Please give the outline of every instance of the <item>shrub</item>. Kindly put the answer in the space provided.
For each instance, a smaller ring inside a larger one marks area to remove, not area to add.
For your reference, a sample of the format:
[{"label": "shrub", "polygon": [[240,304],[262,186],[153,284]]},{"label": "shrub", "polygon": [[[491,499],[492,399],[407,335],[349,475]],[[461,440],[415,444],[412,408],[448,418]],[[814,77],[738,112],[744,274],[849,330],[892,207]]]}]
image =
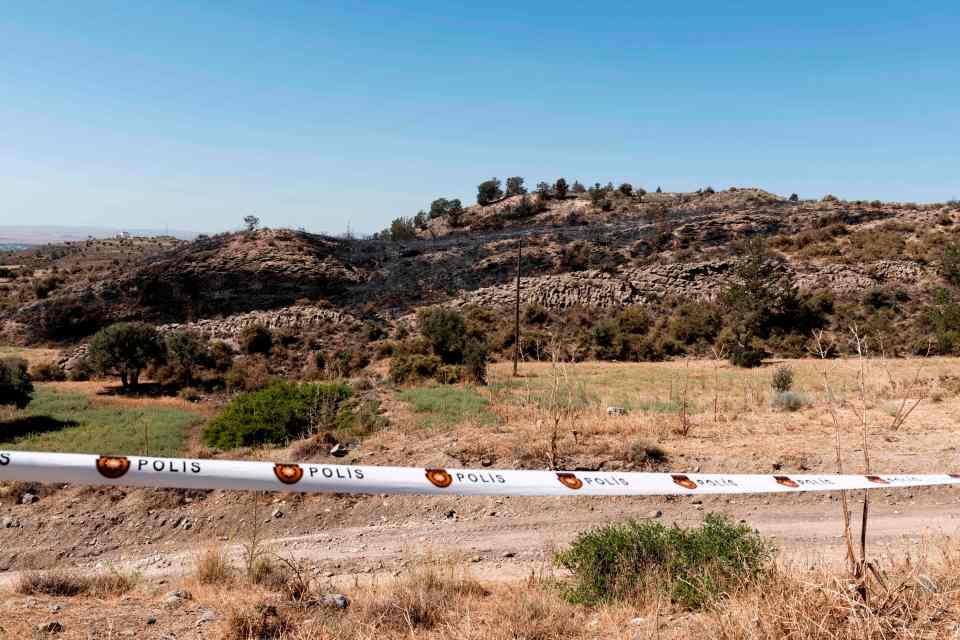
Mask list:
[{"label": "shrub", "polygon": [[208,341],[205,337],[197,333],[189,331],[175,331],[166,335],[164,339],[165,349],[165,357],[164,366],[158,368],[154,375],[159,383],[180,387],[189,386],[195,383],[198,371],[209,367],[212,363]]},{"label": "shrub", "polygon": [[798,411],[809,404],[809,400],[804,395],[790,391],[782,391],[775,394],[772,399],[772,404],[777,410],[792,412]]},{"label": "shrub", "polygon": [[788,366],[784,365],[776,368],[773,374],[772,383],[772,387],[778,392],[786,392],[790,390],[792,386],[794,377],[793,369]]},{"label": "shrub", "polygon": [[442,366],[442,360],[436,356],[416,354],[396,355],[391,361],[389,375],[392,382],[400,384],[435,378],[438,371]]},{"label": "shrub", "polygon": [[579,535],[569,548],[555,556],[559,565],[573,572],[575,583],[567,595],[574,602],[597,603],[630,598],[650,587],[667,593],[674,602],[692,609],[702,608],[736,586],[758,577],[768,568],[774,553],[773,545],[752,532],[747,525],[735,525],[722,515],[709,513],[700,528],[682,529],[675,526],[669,528],[658,522],[641,522],[633,521],[597,528]]},{"label": "shrub", "polygon": [[463,209],[460,199],[455,199],[437,198],[431,203],[429,215],[431,219],[446,217],[452,226],[458,226],[462,215]]},{"label": "shrub", "polygon": [[149,365],[162,362],[164,354],[163,344],[155,327],[142,323],[116,323],[98,332],[94,337],[90,345],[87,358],[96,372],[103,374],[118,374],[124,388],[138,386],[141,371]]},{"label": "shrub", "polygon": [[70,597],[89,594],[99,597],[121,595],[131,590],[136,582],[136,577],[115,572],[92,575],[84,575],[60,570],[58,571],[31,571],[20,574],[14,585],[15,592],[25,595],[44,595],[58,597]]},{"label": "shrub", "polygon": [[33,391],[33,385],[27,369],[27,361],[17,358],[0,359],[0,406],[7,405],[12,405],[19,409],[25,408],[31,402]]},{"label": "shrub", "polygon": [[286,614],[273,605],[266,603],[260,603],[253,606],[247,605],[232,609],[226,619],[226,629],[223,636],[223,640],[243,640],[288,637],[295,627]]},{"label": "shrub", "polygon": [[452,364],[462,362],[464,342],[466,333],[466,326],[463,316],[457,311],[440,307],[435,307],[422,310],[418,313],[418,320],[421,332],[428,340],[434,353],[442,359],[444,363]]},{"label": "shrub", "polygon": [[60,365],[54,362],[45,362],[36,365],[30,369],[30,378],[35,381],[42,382],[58,382],[65,381],[67,377],[66,373]]},{"label": "shrub", "polygon": [[211,421],[203,431],[205,445],[224,449],[265,444],[285,445],[291,440],[301,437],[309,431],[334,425],[342,405],[352,394],[348,385],[334,383],[322,384],[298,384],[276,379],[259,391],[243,394],[231,402],[222,413]]},{"label": "shrub", "polygon": [[232,572],[226,554],[222,548],[216,547],[209,547],[198,555],[195,559],[194,575],[198,582],[202,584],[221,584],[230,579]]},{"label": "shrub", "polygon": [[241,333],[240,340],[240,344],[243,351],[248,354],[265,354],[269,353],[273,345],[273,336],[269,329],[260,324],[256,324],[244,328]]},{"label": "shrub", "polygon": [[667,452],[661,446],[641,440],[631,443],[627,452],[627,458],[635,467],[642,468],[646,468],[666,462],[668,458]]},{"label": "shrub", "polygon": [[946,281],[955,286],[960,286],[960,246],[951,245],[945,248],[941,257],[940,274]]},{"label": "shrub", "polygon": [[755,368],[761,366],[764,360],[768,355],[765,350],[757,346],[750,344],[746,345],[734,344],[729,349],[729,361],[735,366],[743,368]]},{"label": "shrub", "polygon": [[463,358],[465,375],[468,380],[479,385],[486,385],[486,372],[488,355],[486,345],[477,339],[468,341],[464,350]]},{"label": "shrub", "polygon": [[33,283],[34,294],[38,300],[43,300],[47,298],[49,294],[58,288],[61,284],[60,279],[55,276],[49,276],[49,277],[38,280]]},{"label": "shrub", "polygon": [[231,391],[243,391],[247,392],[254,391],[264,388],[270,381],[270,375],[265,361],[259,358],[234,362],[227,371],[224,377],[227,389]]}]

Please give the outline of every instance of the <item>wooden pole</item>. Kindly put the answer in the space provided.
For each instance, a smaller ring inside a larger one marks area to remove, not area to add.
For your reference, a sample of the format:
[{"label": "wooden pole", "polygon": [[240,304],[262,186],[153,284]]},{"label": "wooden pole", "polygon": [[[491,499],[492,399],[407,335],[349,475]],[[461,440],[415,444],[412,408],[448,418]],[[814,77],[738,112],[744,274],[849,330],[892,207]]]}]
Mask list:
[{"label": "wooden pole", "polygon": [[516,289],[515,310],[515,344],[513,364],[513,377],[518,376],[518,367],[520,352],[520,288],[521,266],[522,242],[522,238],[518,239],[517,256]]}]

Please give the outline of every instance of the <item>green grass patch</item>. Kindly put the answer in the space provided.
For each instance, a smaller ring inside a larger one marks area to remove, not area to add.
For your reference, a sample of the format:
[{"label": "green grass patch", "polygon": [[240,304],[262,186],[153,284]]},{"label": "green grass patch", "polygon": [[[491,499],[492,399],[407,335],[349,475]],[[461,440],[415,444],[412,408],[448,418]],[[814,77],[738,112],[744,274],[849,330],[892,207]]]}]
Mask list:
[{"label": "green grass patch", "polygon": [[[145,401],[141,407],[95,400],[81,394],[63,393],[50,386],[39,386],[30,405],[25,410],[12,413],[10,419],[0,421],[0,448],[17,450],[128,455],[145,453],[154,456],[178,456],[184,452],[190,427],[203,419],[197,413],[173,407],[155,406]],[[149,431],[149,449],[145,452],[144,428]]]},{"label": "green grass patch", "polygon": [[579,535],[567,550],[556,555],[556,563],[574,573],[574,583],[567,593],[572,602],[593,604],[615,600],[627,600],[641,596],[645,590],[655,590],[666,593],[673,602],[691,609],[699,609],[761,575],[770,566],[775,549],[772,543],[756,534],[747,525],[736,525],[720,514],[709,514],[699,528],[667,527],[660,523],[631,521],[597,528]]},{"label": "green grass patch", "polygon": [[418,415],[417,425],[424,428],[450,428],[469,421],[476,422],[483,426],[489,426],[496,423],[496,416],[490,411],[488,400],[480,395],[474,387],[436,386],[434,387],[419,387],[403,390],[398,395],[399,399],[410,404],[414,412]]}]

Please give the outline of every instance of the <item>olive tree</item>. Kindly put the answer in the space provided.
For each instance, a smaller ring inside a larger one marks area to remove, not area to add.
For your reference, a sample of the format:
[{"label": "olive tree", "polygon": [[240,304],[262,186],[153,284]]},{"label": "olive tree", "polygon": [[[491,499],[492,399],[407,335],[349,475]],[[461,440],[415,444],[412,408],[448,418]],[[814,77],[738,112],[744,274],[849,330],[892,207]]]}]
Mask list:
[{"label": "olive tree", "polygon": [[87,357],[94,370],[103,375],[118,375],[124,388],[135,387],[139,384],[140,373],[149,365],[162,362],[164,358],[164,345],[155,327],[144,323],[134,322],[121,322],[102,329],[94,337],[90,345]]}]

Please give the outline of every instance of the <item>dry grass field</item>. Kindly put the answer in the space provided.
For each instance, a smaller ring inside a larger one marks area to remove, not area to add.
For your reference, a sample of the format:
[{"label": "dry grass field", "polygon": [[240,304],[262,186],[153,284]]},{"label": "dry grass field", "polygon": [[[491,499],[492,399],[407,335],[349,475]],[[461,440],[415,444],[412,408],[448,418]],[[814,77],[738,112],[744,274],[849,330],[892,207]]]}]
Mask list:
[{"label": "dry grass field", "polygon": [[[867,554],[877,566],[864,602],[844,565],[839,502],[834,494],[689,499],[635,498],[519,498],[266,496],[255,513],[247,497],[225,492],[176,500],[146,490],[98,491],[76,487],[53,492],[31,506],[0,501],[0,516],[19,520],[24,528],[0,529],[1,572],[0,638],[192,638],[313,640],[483,638],[520,640],[633,638],[950,638],[960,629],[960,557],[954,540],[955,489],[873,491]],[[523,363],[516,379],[508,362],[491,365],[488,386],[383,388],[383,404],[390,426],[367,437],[349,463],[374,464],[747,472],[833,472],[838,431],[846,471],[863,469],[861,409],[864,405],[872,467],[875,472],[937,472],[957,469],[960,359],[811,359],[774,362],[754,371],[710,360],[639,364],[599,363]],[[628,599],[587,605],[568,599],[569,574],[555,565],[552,556],[583,530],[629,518],[691,527],[712,511],[749,523],[780,548],[776,563],[763,575],[732,587],[699,611],[679,606],[651,583]],[[62,394],[77,394],[130,410],[150,405],[179,411],[181,400],[125,399],[102,395],[110,386],[94,382],[44,385]],[[88,587],[68,596],[72,571],[87,578],[117,572],[130,580],[95,580],[92,584],[123,584],[122,593]],[[245,558],[254,530],[260,555],[275,565],[250,579]],[[793,370],[792,401],[785,403],[770,384],[779,366]],[[64,578],[49,593],[24,581],[31,566]],[[289,458],[297,443],[286,449],[243,450],[221,455],[267,459]],[[94,535],[78,519],[93,522],[101,509],[118,522]],[[323,594],[345,593],[352,602],[345,611],[329,605]],[[156,526],[156,522],[193,522],[191,529]],[[36,630],[54,621],[64,627],[56,634]],[[64,526],[40,526],[44,517],[53,517]],[[190,592],[189,599],[170,596],[177,589]],[[624,415],[611,415],[610,406],[624,407]],[[283,570],[288,560],[301,574]]]}]

